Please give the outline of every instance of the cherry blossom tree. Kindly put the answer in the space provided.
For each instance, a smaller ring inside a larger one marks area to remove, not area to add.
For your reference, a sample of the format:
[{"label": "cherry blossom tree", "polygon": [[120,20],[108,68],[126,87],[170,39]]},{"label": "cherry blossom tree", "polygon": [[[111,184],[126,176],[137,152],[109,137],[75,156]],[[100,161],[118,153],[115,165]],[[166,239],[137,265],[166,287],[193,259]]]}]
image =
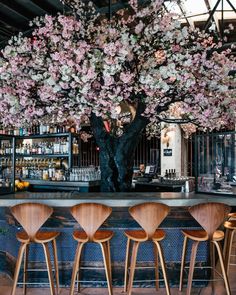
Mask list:
[{"label": "cherry blossom tree", "polygon": [[61,15],[37,18],[32,22],[33,30],[31,37],[26,37],[21,34],[13,37],[2,51],[0,62],[0,116],[2,124],[18,126],[41,122],[53,124],[62,123],[69,119],[74,121],[79,126],[85,122],[89,122],[100,150],[100,165],[102,174],[101,191],[125,191],[130,190],[133,170],[134,153],[141,134],[145,129],[151,135],[156,135],[159,131],[160,121],[166,120],[175,113],[187,122],[210,129],[219,128],[235,121],[236,102],[234,85],[236,79],[228,73],[235,68],[235,59],[231,55],[230,49],[222,50],[222,43],[217,41],[214,37],[195,28],[182,27],[175,15],[165,12],[162,5],[163,0],[154,0],[147,6],[138,6],[137,1],[131,0],[129,8],[118,11],[110,20],[97,14],[90,3],[87,8],[82,2],[77,2],[76,10],[77,14],[73,16]]}]

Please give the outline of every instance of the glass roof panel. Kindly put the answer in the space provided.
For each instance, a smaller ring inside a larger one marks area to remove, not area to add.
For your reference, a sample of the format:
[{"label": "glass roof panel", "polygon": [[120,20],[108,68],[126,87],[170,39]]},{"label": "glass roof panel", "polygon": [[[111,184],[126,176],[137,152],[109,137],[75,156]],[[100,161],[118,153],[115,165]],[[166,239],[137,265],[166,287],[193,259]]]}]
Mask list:
[{"label": "glass roof panel", "polygon": [[[232,10],[230,11],[234,10],[232,8],[226,0],[223,0],[223,6],[224,10]],[[211,9],[213,9],[217,1],[218,0],[208,0],[211,7]],[[221,1],[217,8],[217,10],[221,10],[222,8],[222,1]],[[236,2],[235,0],[231,0],[231,2],[235,7]]]},{"label": "glass roof panel", "polygon": [[204,0],[184,0],[183,3],[184,9],[185,7],[186,14],[187,16],[200,14],[207,13],[208,11]]},{"label": "glass roof panel", "polygon": [[181,15],[182,15],[182,13],[179,6],[176,2],[170,1],[165,1],[165,5],[168,11],[174,13]]}]

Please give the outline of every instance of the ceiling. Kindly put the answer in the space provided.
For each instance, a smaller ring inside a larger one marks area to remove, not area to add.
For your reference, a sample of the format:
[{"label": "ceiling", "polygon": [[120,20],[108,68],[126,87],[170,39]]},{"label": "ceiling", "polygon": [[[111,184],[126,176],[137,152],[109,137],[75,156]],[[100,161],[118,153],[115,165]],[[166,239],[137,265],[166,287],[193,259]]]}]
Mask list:
[{"label": "ceiling", "polygon": [[[206,25],[211,30],[215,30],[220,37],[223,33],[223,29],[227,27],[229,23],[233,23],[235,28],[231,33],[227,42],[236,42],[236,0],[183,0],[182,4],[178,3],[179,4],[174,3],[173,0],[165,0],[165,7],[167,11],[175,12],[181,15],[182,21],[184,23],[191,26],[196,26],[204,29]],[[64,5],[58,0],[0,0],[0,47],[4,47],[11,36],[21,31],[26,33],[30,32],[29,21],[38,16],[49,14],[54,15],[58,12],[67,13],[71,10],[68,6]],[[122,8],[127,5],[127,0],[93,0],[96,7],[99,12],[108,14]],[[211,20],[209,16],[213,10]]]}]

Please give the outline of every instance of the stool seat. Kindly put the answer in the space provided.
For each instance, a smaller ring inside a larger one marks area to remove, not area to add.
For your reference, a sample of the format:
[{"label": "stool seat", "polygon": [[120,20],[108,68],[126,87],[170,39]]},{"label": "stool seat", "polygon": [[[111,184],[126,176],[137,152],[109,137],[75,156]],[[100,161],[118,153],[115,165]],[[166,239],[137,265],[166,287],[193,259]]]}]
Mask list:
[{"label": "stool seat", "polygon": [[235,212],[228,214],[229,219],[230,218],[228,221],[224,222],[224,226],[226,230],[225,235],[225,240],[223,254],[224,254],[226,269],[227,273],[229,272],[230,260],[232,254],[232,250],[233,244],[236,228],[236,219],[231,219],[232,218],[236,218],[236,212]]},{"label": "stool seat", "polygon": [[[24,229],[16,234],[16,239],[20,242],[20,246],[16,263],[13,284],[11,295],[15,295],[19,275],[21,268],[21,264],[24,257],[23,276],[23,294],[26,295],[27,287],[27,275],[28,263],[29,247],[34,243],[40,244],[42,246],[46,262],[50,288],[50,294],[53,295],[59,294],[59,274],[57,253],[56,240],[60,233],[53,231],[40,231],[40,229],[50,217],[53,213],[53,209],[48,206],[44,204],[36,203],[23,203],[11,207],[11,213],[19,223],[22,227]],[[52,254],[54,262],[54,269],[56,286],[56,290],[55,290],[53,273],[49,245],[53,246],[52,247]]]},{"label": "stool seat", "polygon": [[195,205],[189,208],[189,212],[191,216],[195,219],[202,228],[203,229],[197,230],[182,230],[184,237],[182,254],[180,274],[180,278],[179,291],[182,291],[183,283],[184,268],[186,257],[188,239],[192,241],[190,261],[188,276],[186,295],[192,295],[192,284],[195,265],[197,252],[200,243],[203,242],[209,241],[211,270],[212,294],[215,294],[215,287],[214,283],[215,279],[215,250],[217,251],[218,257],[220,264],[223,278],[227,295],[231,295],[231,293],[227,275],[221,246],[221,242],[224,238],[224,232],[218,229],[224,222],[226,217],[231,209],[227,204],[213,202],[211,203],[204,203]]},{"label": "stool seat", "polygon": [[[144,230],[127,230],[126,232],[125,230],[125,235],[129,238],[134,241],[142,242],[147,240],[147,235]],[[162,241],[165,237],[166,235],[164,231],[165,230],[157,229],[154,234],[150,240],[155,241]]]},{"label": "stool seat", "polygon": [[[82,230],[75,230],[73,233],[73,237],[77,242],[77,247],[75,255],[72,274],[70,291],[69,294],[74,295],[74,289],[77,276],[77,280],[78,284],[77,289],[78,293],[80,293],[80,265],[82,249],[83,249],[87,242],[91,242],[98,243],[101,247],[105,270],[107,282],[108,291],[109,295],[113,295],[112,284],[112,271],[111,262],[110,245],[110,241],[113,236],[113,231],[109,230],[99,230],[100,226],[105,222],[112,212],[112,208],[102,204],[94,203],[84,203],[76,205],[71,208],[71,214],[79,224]],[[95,264],[93,269],[96,269]]]},{"label": "stool seat", "polygon": [[[99,230],[94,234],[93,241],[96,242],[104,242],[108,241],[112,238],[114,234],[113,231],[107,230]],[[81,242],[87,242],[89,239],[85,231],[79,230],[77,230],[73,232],[73,238],[78,241]]]},{"label": "stool seat", "polygon": [[[140,244],[150,240],[153,244],[155,268],[155,279],[156,291],[159,287],[159,260],[162,270],[163,277],[165,284],[166,290],[166,294],[170,295],[170,289],[166,270],[166,266],[163,253],[162,246],[160,242],[164,239],[166,235],[164,230],[158,228],[159,226],[169,213],[170,209],[167,205],[154,202],[148,202],[133,206],[129,208],[129,212],[133,219],[139,224],[141,228],[137,230],[127,230],[124,232],[127,238],[124,281],[124,292],[127,292],[127,295],[131,295],[134,278],[137,257]],[[130,273],[127,272],[130,267]]]},{"label": "stool seat", "polygon": [[228,216],[230,218],[236,218],[236,212],[231,212],[233,213],[229,213]]},{"label": "stool seat", "polygon": [[[45,243],[50,242],[57,238],[58,237],[60,233],[58,232],[54,232],[50,231],[48,232],[40,232],[36,233],[36,235],[33,242],[38,243]],[[26,232],[22,231],[23,232],[18,232],[16,235],[17,240],[23,243],[29,243],[31,242],[29,237]]]},{"label": "stool seat", "polygon": [[235,230],[236,228],[236,220],[228,220],[230,221],[226,221],[224,224],[224,226],[225,228]]},{"label": "stool seat", "polygon": [[[182,230],[182,233],[187,237],[195,241],[207,241],[209,238],[207,232],[204,230]],[[220,241],[224,239],[224,232],[220,230],[218,230],[214,232],[213,236],[213,240],[216,241]]]}]

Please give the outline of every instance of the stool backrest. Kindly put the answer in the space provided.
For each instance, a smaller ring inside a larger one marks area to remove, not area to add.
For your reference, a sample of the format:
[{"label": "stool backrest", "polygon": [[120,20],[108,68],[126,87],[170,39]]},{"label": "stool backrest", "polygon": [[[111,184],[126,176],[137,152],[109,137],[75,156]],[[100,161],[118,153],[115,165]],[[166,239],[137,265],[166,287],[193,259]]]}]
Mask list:
[{"label": "stool backrest", "polygon": [[136,205],[130,208],[129,207],[129,212],[133,219],[137,221],[142,228],[143,228],[147,235],[147,239],[152,237],[155,232],[157,228],[168,214],[170,210],[169,206],[163,204],[152,202],[146,202],[148,203],[144,203]]},{"label": "stool backrest", "polygon": [[99,228],[110,215],[112,212],[112,208],[102,204],[92,203],[82,203],[84,204],[79,204],[72,207],[71,209],[71,213],[76,220],[87,234],[89,241],[93,241],[93,239],[94,235]]},{"label": "stool backrest", "polygon": [[40,228],[46,221],[51,215],[53,211],[53,209],[48,206],[44,204],[34,203],[22,203],[11,207],[11,212],[16,219],[21,225],[30,238],[30,240],[34,240],[36,234]]},{"label": "stool backrest", "polygon": [[228,205],[221,203],[202,203],[204,204],[200,204],[192,206],[189,210],[190,213],[194,218],[203,228],[207,233],[209,237],[209,239],[212,239],[214,233],[224,221],[231,209]]}]

